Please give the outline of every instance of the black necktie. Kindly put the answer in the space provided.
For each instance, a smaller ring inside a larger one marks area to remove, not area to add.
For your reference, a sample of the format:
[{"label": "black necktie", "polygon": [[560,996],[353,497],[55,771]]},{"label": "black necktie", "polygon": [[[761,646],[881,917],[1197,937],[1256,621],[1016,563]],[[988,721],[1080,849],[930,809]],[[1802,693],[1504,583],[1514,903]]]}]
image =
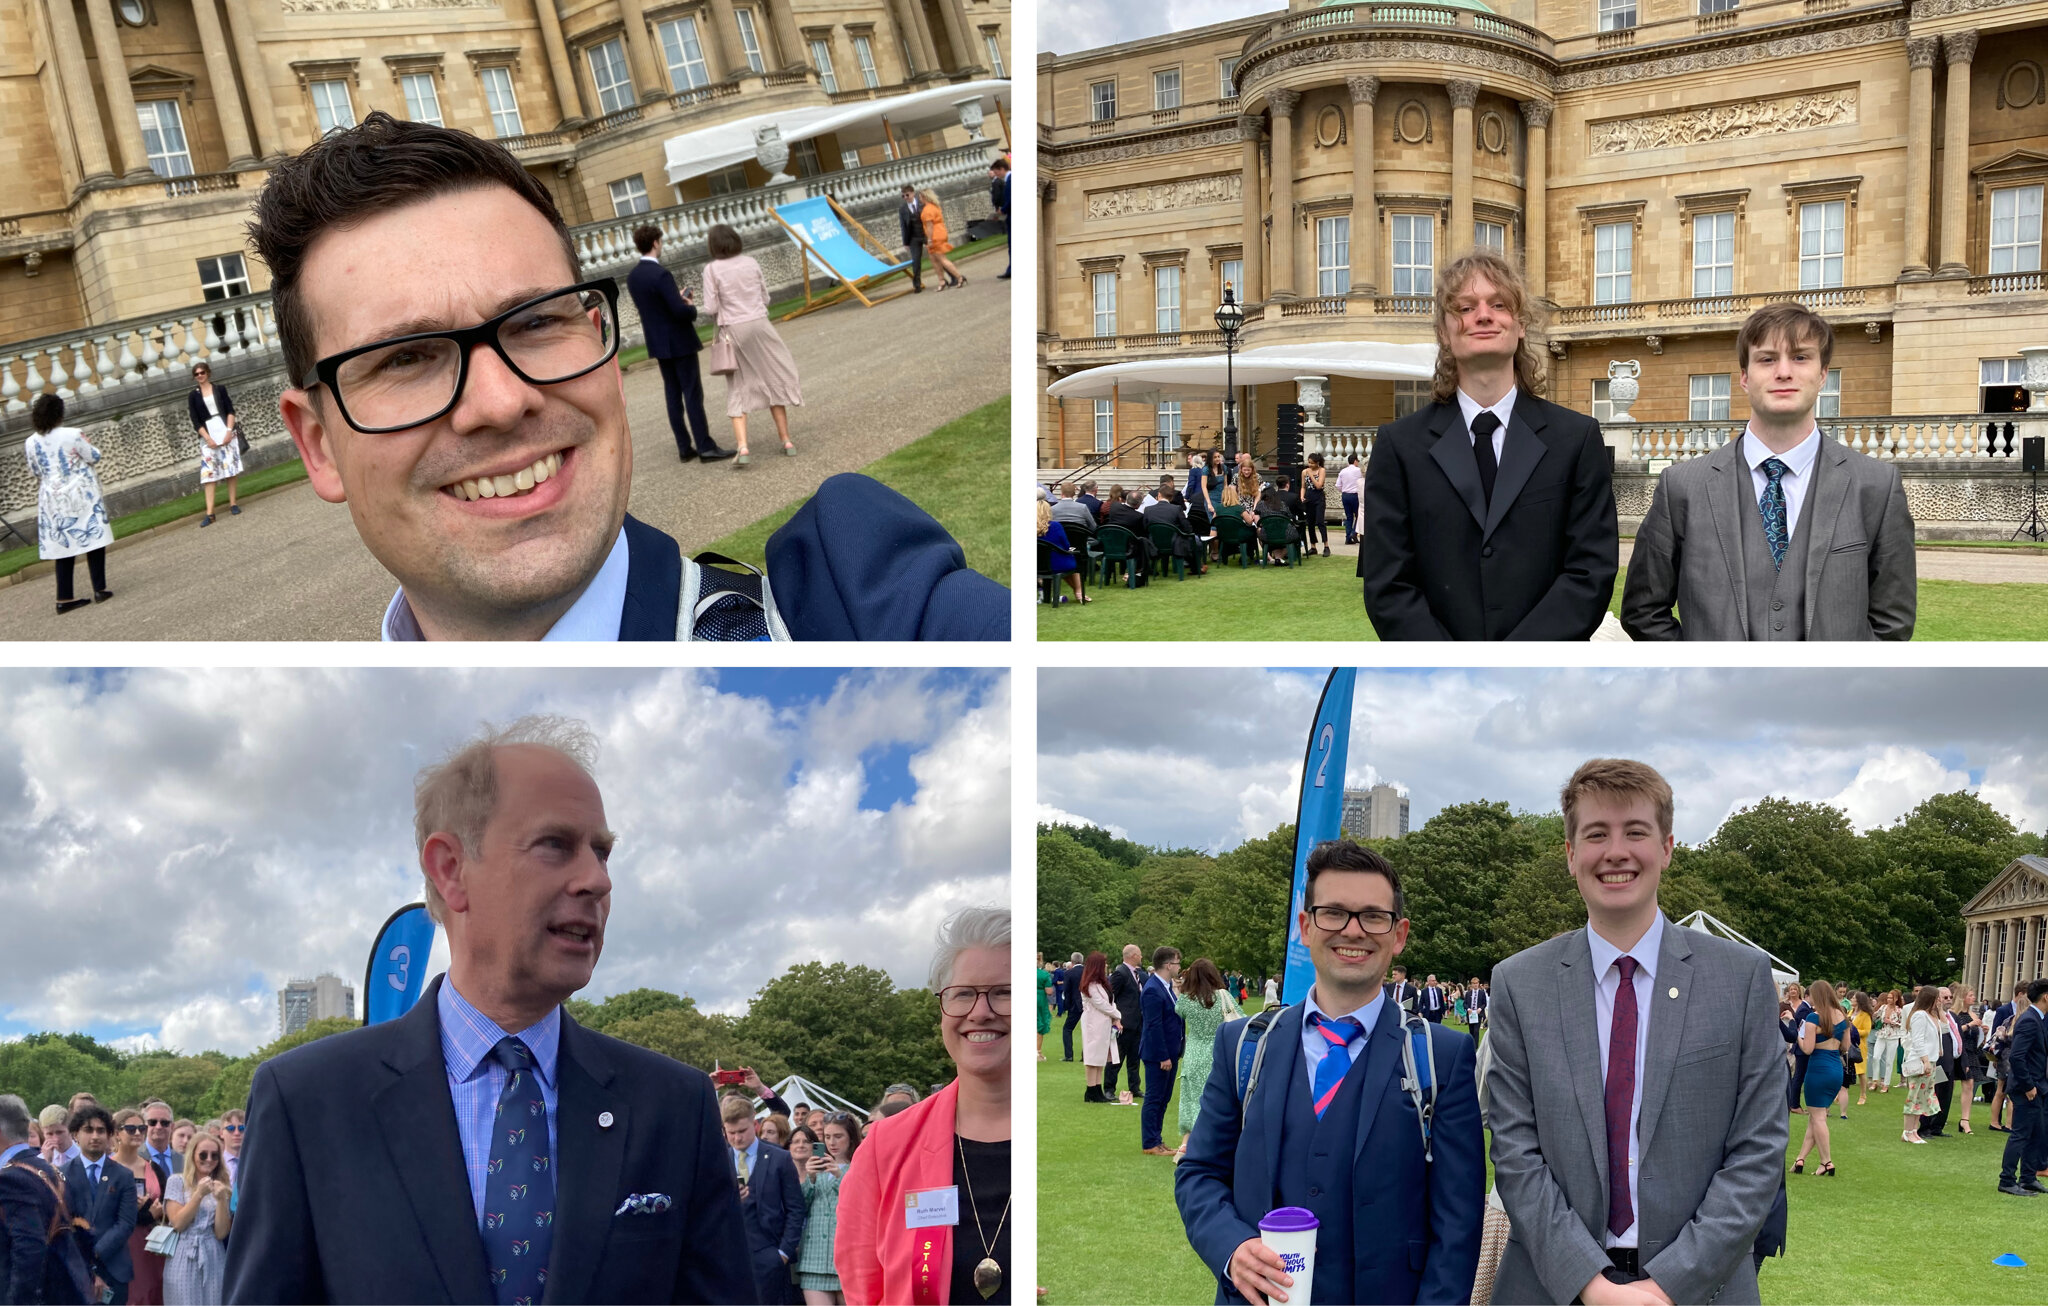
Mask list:
[{"label": "black necktie", "polygon": [[1482,488],[1486,502],[1490,506],[1498,469],[1493,443],[1493,434],[1501,425],[1499,417],[1490,410],[1484,410],[1473,419],[1471,427],[1474,437],[1474,451],[1477,458]]}]

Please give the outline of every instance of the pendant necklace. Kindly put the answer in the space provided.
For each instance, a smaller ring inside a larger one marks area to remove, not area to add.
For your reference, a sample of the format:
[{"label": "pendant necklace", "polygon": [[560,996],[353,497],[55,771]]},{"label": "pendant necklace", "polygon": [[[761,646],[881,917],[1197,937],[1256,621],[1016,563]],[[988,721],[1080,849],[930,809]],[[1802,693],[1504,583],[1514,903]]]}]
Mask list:
[{"label": "pendant necklace", "polygon": [[[964,1153],[964,1146],[956,1133],[956,1147],[959,1151],[962,1175],[966,1178],[970,1207],[974,1213],[978,1237],[984,1246],[984,1257],[973,1270],[972,1279],[974,1285],[985,1301],[992,1297],[1002,1283],[1002,1269],[992,1256],[993,1244],[983,1231],[978,1207],[974,1199],[971,1178]],[[996,1232],[998,1240],[1010,1207],[1010,1202],[1007,1198]]]}]

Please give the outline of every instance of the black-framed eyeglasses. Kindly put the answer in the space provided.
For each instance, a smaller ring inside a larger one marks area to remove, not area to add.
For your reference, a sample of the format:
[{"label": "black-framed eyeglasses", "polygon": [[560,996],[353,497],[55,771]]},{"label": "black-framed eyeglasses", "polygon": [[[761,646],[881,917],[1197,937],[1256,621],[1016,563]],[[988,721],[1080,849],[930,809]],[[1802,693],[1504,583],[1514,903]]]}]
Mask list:
[{"label": "black-framed eyeglasses", "polygon": [[941,990],[939,996],[942,1010],[947,1016],[962,1017],[970,1014],[981,997],[986,996],[991,1013],[999,1016],[1010,1015],[1012,986],[1006,984],[995,986],[956,986]]},{"label": "black-framed eyeglasses", "polygon": [[584,376],[614,359],[619,346],[617,314],[618,288],[615,279],[604,277],[527,300],[478,325],[460,329],[410,334],[357,347],[320,359],[299,385],[306,390],[325,384],[349,427],[366,434],[394,433],[432,422],[453,409],[465,389],[473,349],[487,344],[514,375],[531,385],[554,385]]},{"label": "black-framed eyeglasses", "polygon": [[1376,935],[1389,933],[1399,920],[1394,912],[1383,909],[1366,909],[1353,911],[1333,906],[1316,906],[1308,909],[1311,920],[1320,929],[1327,933],[1341,933],[1355,918],[1364,932]]}]

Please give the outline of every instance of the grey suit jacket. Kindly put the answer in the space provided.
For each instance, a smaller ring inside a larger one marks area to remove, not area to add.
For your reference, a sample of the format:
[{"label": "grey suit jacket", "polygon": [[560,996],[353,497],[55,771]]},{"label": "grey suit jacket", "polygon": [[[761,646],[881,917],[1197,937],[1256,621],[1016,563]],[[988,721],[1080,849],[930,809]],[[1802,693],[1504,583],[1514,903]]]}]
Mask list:
[{"label": "grey suit jacket", "polygon": [[[1769,962],[1763,953],[1666,922],[1654,983],[1638,1123],[1637,1231],[1641,1266],[1676,1303],[1758,1303],[1760,1294],[1749,1251],[1777,1196],[1789,1127],[1784,1105],[1783,1047]],[[1494,968],[1488,1039],[1493,1059],[1486,1090],[1495,1177],[1512,1226],[1492,1299],[1504,1303],[1568,1302],[1611,1262],[1604,1250],[1608,1177],[1603,1083],[1590,948],[1583,928],[1522,951]]]},{"label": "grey suit jacket", "polygon": [[[1637,640],[1745,640],[1750,638],[1742,544],[1748,518],[1757,515],[1756,498],[1739,437],[1705,457],[1673,464],[1660,477],[1651,508],[1638,531],[1626,577],[1621,614],[1623,627]],[[1898,470],[1823,436],[1802,510],[1802,526],[1809,534],[1805,584],[1805,639],[1810,640],[1908,640],[1914,627],[1917,597],[1913,526]]]}]

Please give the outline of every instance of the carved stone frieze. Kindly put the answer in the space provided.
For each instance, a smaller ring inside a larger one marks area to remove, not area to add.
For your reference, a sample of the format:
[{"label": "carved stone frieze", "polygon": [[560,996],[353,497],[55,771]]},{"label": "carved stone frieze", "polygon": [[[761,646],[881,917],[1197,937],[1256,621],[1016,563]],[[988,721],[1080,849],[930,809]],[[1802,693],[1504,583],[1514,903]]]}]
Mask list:
[{"label": "carved stone frieze", "polygon": [[1907,35],[1904,20],[1888,19],[1862,24],[1791,35],[1776,39],[1732,44],[1706,50],[1651,59],[1630,59],[1562,73],[1555,78],[1555,90],[1566,92],[1712,70],[1753,66],[1762,61],[1897,42]]},{"label": "carved stone frieze", "polygon": [[1242,200],[1243,175],[1240,171],[1092,192],[1086,196],[1085,217],[1090,220],[1114,218],[1135,214],[1171,211],[1209,205],[1236,204]]},{"label": "carved stone frieze", "polygon": [[1503,49],[1450,42],[1392,38],[1375,38],[1332,42],[1284,51],[1239,73],[1240,94],[1287,70],[1335,62],[1382,63],[1400,61],[1429,62],[1502,73],[1547,87],[1553,79],[1549,69],[1540,62]]},{"label": "carved stone frieze", "polygon": [[2036,905],[2048,903],[2048,879],[2030,870],[2024,870],[2010,878],[1975,907],[1977,912]]},{"label": "carved stone frieze", "polygon": [[1065,170],[1211,148],[1218,146],[1241,144],[1243,137],[1239,128],[1233,126],[1155,136],[1117,144],[1059,152],[1056,158],[1045,160],[1052,166]]},{"label": "carved stone frieze", "polygon": [[1532,128],[1547,128],[1551,120],[1554,106],[1547,101],[1521,101],[1519,107],[1526,124]]},{"label": "carved stone frieze", "polygon": [[1932,68],[1937,64],[1940,47],[1940,38],[1935,35],[1908,38],[1906,45],[1910,68]]},{"label": "carved stone frieze", "polygon": [[1375,104],[1381,80],[1375,76],[1363,75],[1347,77],[1346,82],[1353,104]]},{"label": "carved stone frieze", "polygon": [[1950,66],[1971,63],[1978,47],[1979,33],[1973,30],[1945,33],[1942,40],[1944,59]]},{"label": "carved stone frieze", "polygon": [[403,12],[428,10],[498,8],[502,0],[281,0],[282,13],[289,15],[302,14]]},{"label": "carved stone frieze", "polygon": [[1858,108],[1858,88],[1850,87],[1821,92],[1730,103],[1589,125],[1589,152],[1598,155],[1611,155],[1729,140],[1746,139],[1856,123]]},{"label": "carved stone frieze", "polygon": [[1912,0],[1912,20],[1918,22],[1929,19],[2004,7],[2010,4],[2012,0]]},{"label": "carved stone frieze", "polygon": [[1454,107],[1469,109],[1474,108],[1480,89],[1479,82],[1467,80],[1454,80],[1446,83],[1446,90]]},{"label": "carved stone frieze", "polygon": [[1264,119],[1258,115],[1241,115],[1237,120],[1241,138],[1258,141],[1263,135]]}]

